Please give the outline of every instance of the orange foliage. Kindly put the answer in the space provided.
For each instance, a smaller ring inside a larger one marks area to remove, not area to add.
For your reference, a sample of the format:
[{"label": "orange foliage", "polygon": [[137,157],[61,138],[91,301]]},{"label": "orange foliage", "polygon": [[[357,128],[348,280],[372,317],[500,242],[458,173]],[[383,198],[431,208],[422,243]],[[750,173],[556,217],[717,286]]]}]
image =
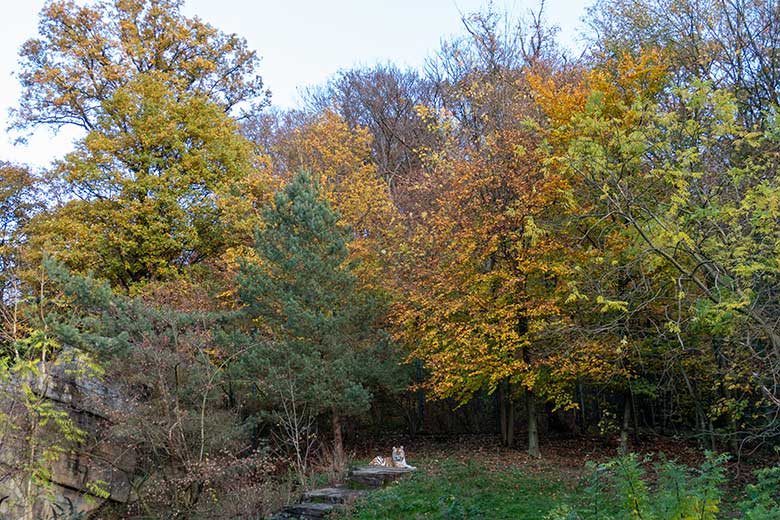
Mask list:
[{"label": "orange foliage", "polygon": [[659,51],[651,50],[635,57],[627,53],[622,55],[620,60],[610,61],[602,67],[591,69],[581,77],[577,77],[572,81],[571,75],[555,78],[542,76],[532,73],[528,75],[528,81],[533,93],[533,97],[548,119],[550,131],[547,137],[554,144],[571,137],[572,128],[571,121],[589,110],[599,109],[606,115],[617,118],[628,118],[635,122],[638,111],[630,110],[637,100],[651,98],[661,92],[667,83],[668,72],[663,64],[663,56]]},{"label": "orange foliage", "polygon": [[563,260],[567,253],[566,244],[549,227],[565,208],[568,186],[560,177],[546,174],[541,165],[537,138],[530,131],[497,130],[486,139],[483,149],[437,155],[428,173],[413,187],[419,200],[416,207],[429,209],[406,216],[411,232],[404,251],[402,268],[407,300],[398,304],[396,317],[406,330],[406,340],[413,348],[413,355],[422,359],[431,370],[430,386],[438,397],[453,396],[465,402],[479,389],[494,389],[504,379],[543,393],[536,383],[539,371],[546,362],[546,335],[561,319],[559,300],[566,287],[570,269]]},{"label": "orange foliage", "polygon": [[376,166],[371,159],[371,137],[369,132],[362,128],[351,129],[336,113],[326,111],[307,123],[294,128],[277,142],[275,171],[287,181],[302,169],[317,175],[330,203],[340,214],[342,224],[350,227],[354,235],[350,248],[353,259],[361,261],[357,271],[364,284],[374,286],[382,284],[382,266],[399,221],[387,184],[377,173]]}]

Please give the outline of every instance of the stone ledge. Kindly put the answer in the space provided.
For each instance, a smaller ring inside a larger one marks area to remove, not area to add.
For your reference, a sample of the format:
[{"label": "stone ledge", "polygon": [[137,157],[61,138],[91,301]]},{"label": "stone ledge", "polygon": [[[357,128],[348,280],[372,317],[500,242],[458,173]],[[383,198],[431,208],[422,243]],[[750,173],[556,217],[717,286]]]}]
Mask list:
[{"label": "stone ledge", "polygon": [[326,517],[333,510],[343,510],[358,499],[368,494],[368,488],[380,488],[416,471],[416,468],[390,468],[382,466],[359,466],[350,469],[344,486],[331,487],[318,489],[304,493],[301,503],[286,506],[277,514],[271,517],[271,520],[314,520]]},{"label": "stone ledge", "polygon": [[301,503],[287,506],[277,515],[273,518],[276,520],[288,519],[311,520],[317,520],[325,517],[331,512],[335,510],[340,510],[345,509],[343,505],[328,503],[310,502],[312,503]]},{"label": "stone ledge", "polygon": [[413,473],[417,469],[407,468],[392,468],[381,466],[360,466],[351,469],[348,476],[348,480],[350,487],[359,489],[362,488],[377,488],[382,487],[407,475]]},{"label": "stone ledge", "polygon": [[363,496],[367,494],[367,491],[351,489],[343,487],[332,487],[313,490],[303,494],[303,503],[312,503],[351,504]]}]

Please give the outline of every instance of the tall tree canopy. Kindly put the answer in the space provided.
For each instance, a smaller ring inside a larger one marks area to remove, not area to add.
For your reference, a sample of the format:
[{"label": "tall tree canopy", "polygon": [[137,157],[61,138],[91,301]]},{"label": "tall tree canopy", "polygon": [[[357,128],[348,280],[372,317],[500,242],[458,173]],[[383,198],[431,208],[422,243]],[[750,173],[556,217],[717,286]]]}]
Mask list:
[{"label": "tall tree canopy", "polygon": [[780,40],[780,9],[774,0],[599,0],[589,10],[588,22],[591,27],[592,52],[597,61],[619,59],[623,53],[629,52],[635,57],[644,52],[654,50],[663,52],[666,66],[682,81],[700,80],[711,81],[715,87],[728,90],[734,95],[742,122],[748,126],[766,124],[764,113],[769,107],[780,104],[780,54],[776,51]]},{"label": "tall tree canopy", "polygon": [[255,75],[256,57],[239,37],[220,32],[199,20],[185,18],[180,12],[181,2],[168,0],[120,0],[81,7],[72,2],[52,1],[41,12],[40,37],[27,42],[21,51],[23,100],[16,114],[16,128],[25,129],[43,126],[77,125],[87,132],[76,144],[76,150],[57,162],[52,173],[64,187],[65,201],[57,209],[34,222],[36,250],[47,248],[77,270],[90,269],[125,289],[143,280],[167,278],[189,265],[219,254],[226,246],[227,229],[220,199],[244,188],[244,181],[260,164],[252,146],[240,134],[230,111],[266,101],[260,78]]},{"label": "tall tree canopy", "polygon": [[88,131],[94,129],[103,116],[115,116],[118,122],[124,119],[123,115],[104,106],[118,91],[141,76],[154,73],[172,90],[205,97],[227,111],[266,102],[269,95],[256,71],[258,59],[255,53],[247,48],[245,40],[234,34],[225,34],[201,20],[185,18],[180,11],[184,0],[110,0],[84,6],[68,0],[49,0],[41,12],[38,37],[29,40],[22,46],[20,79],[22,84],[21,106],[13,112],[16,127],[23,130],[42,125],[58,128],[65,125],[75,125]]},{"label": "tall tree canopy", "polygon": [[38,188],[37,179],[27,168],[0,160],[0,331],[0,347],[3,347],[17,339],[22,332],[20,325],[22,318],[18,311],[20,300],[24,296],[20,282],[20,250],[25,241],[24,230],[29,221],[43,206]]}]

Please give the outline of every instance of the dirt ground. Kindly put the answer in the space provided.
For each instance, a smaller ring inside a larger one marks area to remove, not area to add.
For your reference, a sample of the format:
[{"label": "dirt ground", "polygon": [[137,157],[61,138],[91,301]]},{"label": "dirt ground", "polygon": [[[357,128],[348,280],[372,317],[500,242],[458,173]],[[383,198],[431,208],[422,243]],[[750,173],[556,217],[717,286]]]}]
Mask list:
[{"label": "dirt ground", "polygon": [[[435,471],[436,460],[455,459],[463,462],[476,461],[490,470],[498,471],[515,468],[531,471],[548,472],[553,467],[564,477],[579,478],[586,473],[585,464],[589,461],[600,463],[618,456],[617,441],[606,441],[598,436],[555,437],[543,439],[541,445],[542,459],[534,459],[527,454],[523,438],[514,449],[503,447],[495,435],[462,435],[450,437],[417,436],[413,437],[389,436],[381,441],[374,439],[368,439],[353,445],[352,459],[368,461],[378,454],[389,454],[393,446],[404,446],[408,462],[413,465],[418,461],[425,461],[427,466]],[[632,441],[631,448],[633,452],[648,455],[648,469],[661,455],[691,467],[698,467],[704,458],[704,450],[694,441],[686,441],[663,437],[647,437]],[[732,458],[726,465],[730,488],[741,489],[750,481],[754,470],[778,462],[755,454],[741,459]]]}]

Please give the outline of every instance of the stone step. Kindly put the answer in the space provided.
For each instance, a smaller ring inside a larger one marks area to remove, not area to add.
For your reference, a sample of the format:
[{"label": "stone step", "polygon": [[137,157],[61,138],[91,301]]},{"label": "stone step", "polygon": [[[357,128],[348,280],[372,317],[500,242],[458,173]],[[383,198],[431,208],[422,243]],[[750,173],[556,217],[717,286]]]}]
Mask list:
[{"label": "stone step", "polygon": [[303,498],[303,503],[308,503],[313,502],[318,503],[341,504],[351,504],[368,492],[362,490],[351,489],[344,487],[330,487],[314,490],[304,493]]},{"label": "stone step", "polygon": [[379,488],[384,486],[414,472],[416,469],[408,468],[391,468],[380,466],[363,466],[350,469],[347,479],[349,487],[354,489]]},{"label": "stone step", "polygon": [[352,468],[349,472],[345,486],[341,486],[317,489],[304,493],[301,503],[285,506],[282,511],[270,518],[274,520],[316,520],[324,518],[333,510],[345,510],[347,506],[368,493],[367,488],[379,488],[414,472],[413,468],[390,468],[379,466],[363,466]]},{"label": "stone step", "polygon": [[324,518],[332,511],[344,509],[344,506],[340,504],[316,502],[311,502],[307,503],[302,503],[285,506],[281,512],[273,518],[284,519],[309,520],[316,520]]}]

